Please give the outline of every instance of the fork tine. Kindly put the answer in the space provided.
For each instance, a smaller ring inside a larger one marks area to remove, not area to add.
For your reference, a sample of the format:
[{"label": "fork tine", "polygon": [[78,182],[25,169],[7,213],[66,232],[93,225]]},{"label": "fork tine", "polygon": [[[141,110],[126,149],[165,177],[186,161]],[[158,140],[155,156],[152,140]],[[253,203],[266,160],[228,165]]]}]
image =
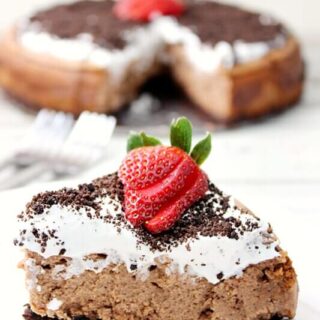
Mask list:
[{"label": "fork tine", "polygon": [[114,117],[93,113],[87,112],[83,112],[76,123],[69,137],[66,142],[66,144],[75,142],[83,144],[90,143],[90,145],[106,145],[111,137],[114,130],[116,124],[116,120]]},{"label": "fork tine", "polygon": [[72,128],[75,121],[72,115],[61,112],[57,112],[43,109],[39,113],[36,118],[34,123],[30,129],[29,132],[18,147],[17,152],[17,162],[22,162],[23,164],[27,164],[37,160],[43,160],[51,153],[56,153],[68,135]]},{"label": "fork tine", "polygon": [[79,169],[95,162],[103,155],[110,140],[116,125],[116,120],[114,117],[88,112],[83,112],[79,118],[63,146],[59,156],[59,170],[63,172],[65,163],[67,170],[69,166],[75,167]]}]

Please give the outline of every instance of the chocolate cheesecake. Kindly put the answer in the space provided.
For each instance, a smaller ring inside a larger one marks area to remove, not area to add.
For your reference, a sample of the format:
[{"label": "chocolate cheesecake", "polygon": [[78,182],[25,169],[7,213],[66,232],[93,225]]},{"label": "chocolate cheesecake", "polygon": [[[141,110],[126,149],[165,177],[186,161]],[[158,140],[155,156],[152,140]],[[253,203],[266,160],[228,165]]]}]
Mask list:
[{"label": "chocolate cheesecake", "polygon": [[99,1],[89,1],[85,0],[73,4],[61,5],[40,12],[14,26],[1,38],[0,67],[0,83],[9,92],[29,104],[78,114],[85,110],[112,113],[117,111],[136,97],[141,86],[149,79],[165,70],[169,70],[176,82],[194,103],[214,119],[226,123],[260,116],[285,108],[299,99],[303,85],[303,65],[298,42],[287,28],[269,16],[251,12],[233,6],[207,1],[192,2],[186,6],[185,12],[180,17],[164,16],[155,16],[147,23],[119,19],[113,13],[113,2],[107,0]]},{"label": "chocolate cheesecake", "polygon": [[297,300],[297,287],[296,276],[288,256],[279,246],[278,240],[269,224],[262,221],[231,197],[227,196],[211,183],[204,197],[188,209],[172,229],[157,235],[150,234],[144,228],[135,228],[124,218],[123,211],[124,190],[117,174],[111,174],[75,189],[65,189],[55,192],[46,192],[34,197],[20,216],[20,235],[14,243],[24,248],[26,256],[20,266],[25,270],[32,311],[26,314],[26,319],[40,319],[44,317],[63,319],[156,319],[188,320],[201,319],[253,319],[294,318]]}]

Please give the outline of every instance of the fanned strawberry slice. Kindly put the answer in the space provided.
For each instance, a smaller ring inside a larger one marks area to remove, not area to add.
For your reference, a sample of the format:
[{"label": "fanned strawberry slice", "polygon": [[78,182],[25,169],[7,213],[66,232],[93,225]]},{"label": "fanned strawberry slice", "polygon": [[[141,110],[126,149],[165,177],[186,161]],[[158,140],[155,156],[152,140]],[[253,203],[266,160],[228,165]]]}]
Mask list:
[{"label": "fanned strawberry slice", "polygon": [[171,199],[176,196],[177,193],[194,183],[194,173],[197,173],[199,169],[196,163],[186,154],[185,154],[183,159],[171,173],[166,178],[147,188],[140,190],[129,190],[126,194],[125,201],[126,217],[135,227],[150,219]]},{"label": "fanned strawberry slice", "polygon": [[178,16],[184,11],[184,7],[183,3],[179,0],[121,0],[117,2],[114,8],[114,13],[119,19],[126,20],[141,21],[145,22],[149,21],[153,14],[169,15]]},{"label": "fanned strawberry slice", "polygon": [[135,190],[127,190],[125,194],[125,200],[124,204],[125,210],[125,215],[128,221],[134,226],[139,226],[146,221],[150,219],[161,209],[162,205],[156,202],[147,202],[137,196]]},{"label": "fanned strawberry slice", "polygon": [[156,234],[169,229],[173,226],[176,221],[181,217],[182,213],[194,203],[200,199],[208,189],[208,181],[207,177],[203,171],[199,171],[196,175],[195,180],[193,185],[182,190],[182,191],[157,213],[155,217],[149,220],[145,224],[145,228],[150,232]]},{"label": "fanned strawberry slice", "polygon": [[181,149],[174,147],[169,147],[157,146],[155,147],[144,147],[131,151],[121,165],[119,172],[119,176],[125,186],[126,187],[133,190],[140,190],[148,187],[166,178],[167,175],[175,169],[177,165],[181,162],[185,155],[185,154]]}]

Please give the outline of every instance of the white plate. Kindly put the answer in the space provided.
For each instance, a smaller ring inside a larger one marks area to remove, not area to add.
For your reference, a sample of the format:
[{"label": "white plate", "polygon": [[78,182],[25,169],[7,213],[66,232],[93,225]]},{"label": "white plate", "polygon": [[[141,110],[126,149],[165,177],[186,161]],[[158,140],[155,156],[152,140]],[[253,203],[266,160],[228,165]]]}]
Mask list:
[{"label": "white plate", "polygon": [[297,315],[295,318],[295,320],[319,320],[320,318],[320,311],[317,310],[312,308],[312,307],[307,304],[303,302],[301,302],[300,301],[298,310]]},{"label": "white plate", "polygon": [[[17,269],[17,264],[22,257],[22,253],[14,247],[12,243],[17,231],[16,220],[16,215],[20,213],[33,194],[41,190],[55,189],[57,184],[51,185],[31,187],[13,191],[0,193],[0,210],[1,214],[0,227],[0,250],[1,254],[0,267],[0,307],[2,316],[1,319],[22,320],[23,305],[29,301],[24,287],[24,276],[23,272]],[[295,266],[298,272],[300,288],[300,299],[297,317],[294,320],[320,320],[320,302],[318,292],[320,285],[320,278],[318,275],[319,257],[310,244],[311,240],[314,244],[320,243],[315,237],[319,238],[318,226],[320,225],[320,217],[315,216],[311,219],[282,215],[270,215],[271,220],[289,252],[295,262]],[[288,228],[288,221],[290,221],[290,228]],[[299,236],[297,236],[297,230],[299,230]]]}]

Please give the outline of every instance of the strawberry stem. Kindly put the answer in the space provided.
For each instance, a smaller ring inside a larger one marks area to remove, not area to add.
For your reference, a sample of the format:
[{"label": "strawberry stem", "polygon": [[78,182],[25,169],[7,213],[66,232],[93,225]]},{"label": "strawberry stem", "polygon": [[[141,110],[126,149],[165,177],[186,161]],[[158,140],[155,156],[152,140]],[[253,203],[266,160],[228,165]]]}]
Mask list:
[{"label": "strawberry stem", "polygon": [[207,133],[206,137],[202,140],[197,143],[194,147],[191,153],[191,156],[194,161],[199,165],[200,165],[206,160],[209,155],[211,151],[211,134],[209,133]]},{"label": "strawberry stem", "polygon": [[144,147],[145,146],[154,146],[163,144],[161,142],[161,141],[156,138],[155,137],[146,135],[144,132],[141,132],[140,135],[142,139]]},{"label": "strawberry stem", "polygon": [[135,132],[130,132],[127,143],[127,152],[129,152],[134,149],[141,147],[143,147],[143,141],[139,133]]},{"label": "strawberry stem", "polygon": [[[199,166],[206,160],[209,155],[211,151],[211,134],[207,133],[206,137],[195,145],[190,154],[192,143],[192,125],[190,121],[185,117],[181,117],[177,119],[172,121],[170,128],[170,137],[171,145],[181,149],[191,156],[191,157]],[[142,147],[151,146],[156,146],[162,144],[160,140],[152,136],[147,135],[143,132],[138,133],[136,132],[131,132],[128,139],[127,146],[127,151],[129,152],[134,149]]]},{"label": "strawberry stem", "polygon": [[146,146],[152,146],[161,145],[161,141],[156,138],[151,136],[146,135],[144,132],[136,133],[138,132],[131,132],[128,139],[127,144],[127,152],[129,152],[134,149]]},{"label": "strawberry stem", "polygon": [[190,121],[185,117],[181,117],[176,120],[174,119],[171,124],[170,131],[170,135],[171,145],[177,147],[178,147],[183,150],[184,150],[188,155],[191,149],[192,139],[192,125]]}]

